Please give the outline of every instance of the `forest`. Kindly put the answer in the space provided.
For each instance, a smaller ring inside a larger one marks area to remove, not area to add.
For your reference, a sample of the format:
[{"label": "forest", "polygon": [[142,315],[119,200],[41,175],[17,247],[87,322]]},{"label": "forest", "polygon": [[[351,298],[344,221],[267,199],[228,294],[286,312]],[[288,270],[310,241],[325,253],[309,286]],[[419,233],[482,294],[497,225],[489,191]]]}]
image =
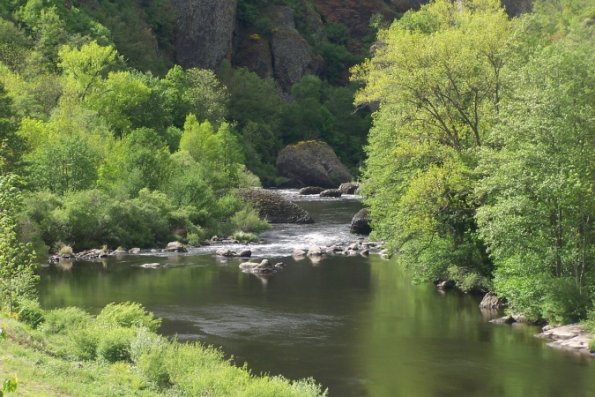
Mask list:
[{"label": "forest", "polygon": [[[230,365],[219,351],[196,344],[180,344],[158,335],[159,320],[135,303],[112,304],[95,317],[76,307],[43,311],[37,298],[37,267],[49,254],[99,248],[161,247],[173,240],[194,246],[216,234],[252,241],[271,226],[236,193],[243,187],[282,187],[287,181],[275,167],[278,152],[286,145],[309,140],[326,141],[361,184],[363,200],[371,215],[373,241],[384,241],[394,261],[420,283],[447,281],[470,294],[493,292],[506,303],[508,311],[534,322],[561,324],[580,322],[595,332],[594,166],[595,162],[595,8],[590,0],[535,0],[532,11],[511,18],[497,0],[436,0],[387,20],[377,13],[370,20],[368,34],[354,45],[346,25],[327,21],[322,33],[311,30],[304,15],[315,6],[309,1],[275,1],[293,10],[297,28],[326,66],[317,73],[305,73],[287,89],[277,80],[223,60],[214,68],[182,67],[172,60],[175,23],[166,0],[150,2],[96,1],[10,0],[0,3],[0,310],[0,344],[7,330],[23,340],[32,332],[36,353],[62,360],[89,360],[107,380],[97,388],[108,394],[111,381],[154,395],[213,392],[217,395],[321,395],[325,393],[313,380],[290,381],[282,377],[253,375],[247,368]],[[276,33],[265,11],[267,1],[238,1],[238,21],[255,43]],[[110,380],[104,362],[120,363],[130,379]],[[210,376],[195,378],[192,371],[208,371]],[[155,41],[161,51],[150,51]]]}]

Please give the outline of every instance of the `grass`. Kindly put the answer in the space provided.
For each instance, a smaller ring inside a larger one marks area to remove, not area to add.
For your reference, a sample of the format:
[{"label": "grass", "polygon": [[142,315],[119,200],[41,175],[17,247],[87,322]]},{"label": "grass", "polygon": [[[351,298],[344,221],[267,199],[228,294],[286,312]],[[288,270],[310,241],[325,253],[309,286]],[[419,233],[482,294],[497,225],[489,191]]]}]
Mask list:
[{"label": "grass", "polygon": [[15,396],[176,396],[188,395],[225,397],[230,396],[262,397],[285,396],[322,396],[326,395],[313,380],[292,381],[285,378],[252,374],[246,366],[240,367],[225,359],[220,350],[197,343],[182,343],[159,336],[150,329],[157,323],[150,313],[138,310],[140,305],[127,303],[107,306],[96,318],[76,308],[58,309],[44,313],[44,321],[35,329],[13,318],[0,314],[0,327],[4,336],[0,338],[0,383],[17,376],[18,384]]}]

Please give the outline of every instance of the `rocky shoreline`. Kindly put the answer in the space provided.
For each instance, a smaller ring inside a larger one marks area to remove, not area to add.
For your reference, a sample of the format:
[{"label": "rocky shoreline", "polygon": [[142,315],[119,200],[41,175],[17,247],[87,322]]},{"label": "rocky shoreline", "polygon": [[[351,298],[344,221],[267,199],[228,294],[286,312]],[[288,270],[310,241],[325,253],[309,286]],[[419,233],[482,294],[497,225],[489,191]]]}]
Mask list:
[{"label": "rocky shoreline", "polygon": [[568,325],[553,327],[555,326],[545,326],[542,330],[543,332],[535,336],[548,341],[547,346],[557,349],[586,355],[591,357],[595,357],[595,346],[591,350],[591,344],[595,339],[595,334],[587,332],[582,324],[570,324]]},{"label": "rocky shoreline", "polygon": [[[545,320],[534,322],[528,321],[526,317],[521,314],[510,314],[505,316],[494,318],[488,322],[498,325],[528,324],[542,327],[540,332],[534,336],[546,340],[549,347],[592,357],[595,357],[595,343],[592,350],[591,345],[595,339],[595,334],[588,332],[583,324],[572,324],[559,326],[549,325],[544,326]],[[495,313],[507,305],[494,294],[489,291],[482,300],[479,306],[482,311],[492,311]]]}]

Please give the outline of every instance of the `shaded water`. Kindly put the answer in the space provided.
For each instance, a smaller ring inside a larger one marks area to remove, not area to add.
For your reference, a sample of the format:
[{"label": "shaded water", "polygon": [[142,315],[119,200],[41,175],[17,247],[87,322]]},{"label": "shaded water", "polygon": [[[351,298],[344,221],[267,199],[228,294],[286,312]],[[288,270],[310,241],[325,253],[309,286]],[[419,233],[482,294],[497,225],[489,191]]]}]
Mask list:
[{"label": "shaded water", "polygon": [[[282,258],[288,267],[266,282],[238,270],[239,260],[219,261],[209,254],[217,247],[211,247],[180,256],[144,256],[112,258],[101,263],[78,263],[71,267],[44,269],[41,281],[41,301],[45,307],[76,305],[95,311],[111,301],[138,301],[164,319],[161,332],[184,339],[196,339],[219,346],[239,363],[248,362],[253,371],[280,374],[290,378],[312,377],[330,389],[330,396],[515,396],[582,397],[595,396],[595,364],[587,360],[550,349],[533,336],[537,329],[529,327],[493,326],[483,318],[476,298],[453,293],[442,295],[431,286],[414,286],[394,263],[375,257],[331,257],[314,266],[308,259],[297,262],[289,257],[292,247],[350,239],[347,223],[361,205],[354,199],[299,202],[317,219],[317,224],[304,226],[278,225],[264,236],[265,244],[252,246],[257,256]],[[168,265],[160,269],[144,269],[137,266],[150,261]]]}]

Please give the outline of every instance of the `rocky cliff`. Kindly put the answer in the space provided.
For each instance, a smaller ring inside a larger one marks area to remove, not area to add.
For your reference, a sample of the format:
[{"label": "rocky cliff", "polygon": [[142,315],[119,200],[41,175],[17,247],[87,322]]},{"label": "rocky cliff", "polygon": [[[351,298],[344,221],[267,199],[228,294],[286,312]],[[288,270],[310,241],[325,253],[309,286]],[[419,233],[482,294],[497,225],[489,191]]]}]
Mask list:
[{"label": "rocky cliff", "polygon": [[177,25],[175,41],[176,57],[177,62],[185,67],[199,67],[212,69],[216,67],[226,58],[230,59],[232,52],[232,40],[236,25],[237,0],[172,0],[174,6],[177,13]]},{"label": "rocky cliff", "polygon": [[[345,81],[347,69],[366,55],[372,40],[370,21],[380,15],[386,24],[408,10],[429,2],[429,0],[282,0],[275,1],[255,0],[166,0],[118,2],[114,4],[100,0],[79,0],[79,4],[112,30],[118,49],[137,67],[163,74],[171,63],[178,63],[185,67],[198,67],[214,69],[227,59],[235,66],[246,67],[263,77],[274,77],[285,91],[306,73],[318,74],[334,83]],[[502,0],[509,14],[516,15],[530,9],[532,0]],[[114,6],[120,12],[114,15]]]},{"label": "rocky cliff", "polygon": [[[379,15],[386,21],[390,21],[408,10],[429,2],[425,0],[302,0],[289,2],[267,2],[252,0],[172,0],[178,19],[175,41],[176,61],[186,67],[196,66],[214,69],[226,58],[236,66],[246,67],[264,77],[274,77],[285,91],[295,82],[306,73],[320,74],[326,67],[321,48],[334,40],[329,36],[327,28],[332,24],[346,30],[347,36],[338,43],[332,43],[344,46],[354,55],[365,55],[369,41],[371,17]],[[502,0],[511,16],[530,9],[531,0]]]}]

